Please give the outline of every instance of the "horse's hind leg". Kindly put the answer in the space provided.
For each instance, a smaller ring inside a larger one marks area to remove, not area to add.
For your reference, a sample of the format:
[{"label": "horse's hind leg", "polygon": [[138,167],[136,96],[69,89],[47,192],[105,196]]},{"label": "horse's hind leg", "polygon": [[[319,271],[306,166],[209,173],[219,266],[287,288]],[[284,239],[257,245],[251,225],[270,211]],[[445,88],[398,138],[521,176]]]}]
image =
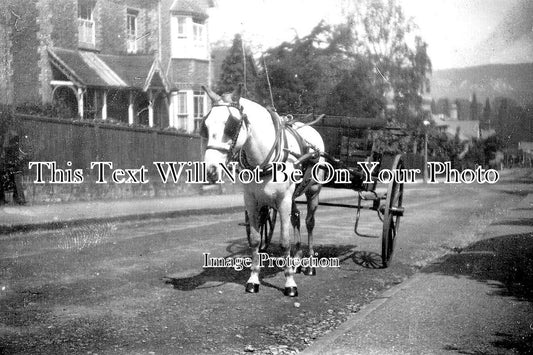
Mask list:
[{"label": "horse's hind leg", "polygon": [[292,209],[292,194],[288,194],[281,202],[278,209],[280,220],[282,255],[286,262],[284,272],[286,280],[285,285],[284,294],[285,296],[294,297],[298,295],[297,288],[294,278],[295,268],[288,262],[290,258],[291,244],[289,229]]},{"label": "horse's hind leg", "polygon": [[[297,207],[295,202],[293,199],[292,203],[291,214],[291,218],[290,218],[293,229],[296,242],[296,251],[294,259],[299,261],[301,258],[303,253],[301,249],[301,237],[300,228],[301,224],[300,217],[300,212]],[[295,272],[300,273],[302,268],[301,266],[297,266]]]},{"label": "horse's hind leg", "polygon": [[245,291],[249,293],[255,293],[259,292],[259,287],[260,283],[259,279],[260,265],[260,259],[259,250],[261,238],[259,231],[259,209],[257,206],[255,201],[250,201],[250,198],[245,198],[247,211],[249,219],[250,229],[248,240],[252,256],[251,274],[246,284]]},{"label": "horse's hind leg", "polygon": [[[308,234],[308,242],[309,258],[314,256],[313,231],[315,224],[315,213],[318,207],[319,201],[319,195],[321,188],[320,184],[313,185],[306,191],[307,205],[306,226]],[[304,270],[304,274],[307,275],[312,276],[316,275],[316,271],[315,267],[310,266]]]}]

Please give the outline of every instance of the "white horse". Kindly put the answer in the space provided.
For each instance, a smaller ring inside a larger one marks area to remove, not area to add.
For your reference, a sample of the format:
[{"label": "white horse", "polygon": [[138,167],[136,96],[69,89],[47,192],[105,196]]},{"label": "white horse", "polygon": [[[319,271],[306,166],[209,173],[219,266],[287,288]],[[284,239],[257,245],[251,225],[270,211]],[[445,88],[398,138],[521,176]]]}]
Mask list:
[{"label": "white horse", "polygon": [[[205,118],[203,124],[203,136],[208,139],[205,155],[205,162],[209,181],[214,182],[220,177],[221,164],[226,164],[233,155],[239,154],[241,167],[252,169],[259,166],[262,170],[268,170],[274,161],[285,162],[285,173],[289,175],[294,171],[297,158],[304,154],[318,158],[318,152],[324,151],[324,144],[318,132],[311,127],[300,124],[295,125],[293,129],[284,128],[276,114],[272,115],[267,109],[252,101],[241,97],[241,86],[232,93],[219,96],[208,88],[202,87],[212,101],[212,109]],[[262,176],[263,182],[244,184],[244,193],[245,207],[249,217],[250,229],[249,244],[252,254],[251,275],[246,284],[245,292],[254,293],[259,291],[260,256],[259,251],[261,240],[259,229],[259,216],[262,206],[269,206],[277,210],[281,221],[281,245],[285,262],[290,258],[291,243],[289,232],[291,219],[299,238],[299,215],[294,202],[295,183],[290,180],[283,182],[273,182],[271,172]],[[314,257],[313,242],[314,215],[318,205],[318,198],[321,186],[312,179],[306,179],[305,188],[299,188],[299,193],[305,193],[307,200],[307,208],[306,225],[308,233],[308,241],[309,255]],[[286,263],[284,269],[286,279],[284,294],[291,297],[298,296],[294,275],[297,269]],[[303,254],[297,242],[297,252],[293,260],[299,259]],[[308,275],[315,275],[315,269],[310,267],[303,271]]]}]

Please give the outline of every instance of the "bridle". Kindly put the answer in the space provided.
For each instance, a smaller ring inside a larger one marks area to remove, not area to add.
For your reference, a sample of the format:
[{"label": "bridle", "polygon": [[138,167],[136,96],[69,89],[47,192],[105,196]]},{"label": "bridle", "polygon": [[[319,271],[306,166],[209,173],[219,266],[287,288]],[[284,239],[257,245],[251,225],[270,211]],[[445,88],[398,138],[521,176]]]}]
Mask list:
[{"label": "bridle", "polygon": [[[235,102],[230,103],[220,102],[213,105],[212,108],[222,106],[227,108],[229,116],[228,117],[223,131],[224,135],[231,138],[231,143],[228,148],[214,145],[208,145],[205,150],[215,150],[227,155],[227,160],[230,160],[234,154],[234,150],[242,128],[243,124],[247,127],[249,126],[249,122],[247,116],[243,111],[243,107]],[[200,129],[200,135],[204,138],[208,138],[207,133],[207,129],[205,122],[211,111],[203,118]],[[229,108],[234,108],[239,111],[241,118],[235,117]]]},{"label": "bridle", "polygon": [[[232,138],[229,147],[223,147],[211,145],[206,146],[206,150],[216,150],[226,155],[226,164],[230,161],[238,161],[241,167],[252,170],[256,167],[248,162],[246,156],[242,148],[237,152],[234,151],[240,133],[243,125],[249,130],[250,124],[248,117],[243,111],[243,107],[236,102],[227,103],[227,102],[220,101],[213,104],[212,108],[222,106],[227,107],[229,115],[224,128],[224,135]],[[280,120],[278,116],[271,115],[275,132],[275,140],[269,152],[262,162],[258,166],[265,176],[271,172],[271,161],[285,161],[289,155],[287,147],[286,129]],[[207,139],[207,128],[204,121],[209,117],[210,111],[203,119],[200,129],[200,135]],[[241,116],[240,119],[234,116],[229,108],[233,108],[238,109]]]}]

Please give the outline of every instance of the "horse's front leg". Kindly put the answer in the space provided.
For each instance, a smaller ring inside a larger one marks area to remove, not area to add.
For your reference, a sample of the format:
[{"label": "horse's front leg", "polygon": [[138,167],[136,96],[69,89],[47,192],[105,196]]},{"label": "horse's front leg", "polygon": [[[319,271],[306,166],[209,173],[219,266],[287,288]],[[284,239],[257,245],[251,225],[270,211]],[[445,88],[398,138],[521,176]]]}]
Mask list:
[{"label": "horse's front leg", "polygon": [[281,203],[278,210],[280,216],[281,224],[280,228],[281,232],[281,237],[282,257],[286,260],[284,273],[286,279],[284,291],[284,296],[294,297],[298,296],[297,286],[294,280],[295,268],[289,263],[291,247],[291,241],[289,232],[291,224],[292,200],[292,194],[287,194],[287,197],[284,198]]},{"label": "horse's front leg", "polygon": [[[259,209],[255,203],[246,203],[246,207],[249,219],[250,229],[248,240],[252,256],[251,275],[247,282],[245,287],[245,291],[249,293],[258,293],[260,283],[259,279],[260,267],[260,259],[259,250],[261,239],[259,228]],[[249,201],[248,197],[246,200]]]}]

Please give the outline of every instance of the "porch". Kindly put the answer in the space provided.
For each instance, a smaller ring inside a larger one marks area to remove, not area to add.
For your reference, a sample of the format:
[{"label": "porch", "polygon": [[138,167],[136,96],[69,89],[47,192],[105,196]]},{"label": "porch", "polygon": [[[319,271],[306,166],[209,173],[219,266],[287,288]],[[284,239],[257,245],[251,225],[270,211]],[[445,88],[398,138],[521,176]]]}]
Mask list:
[{"label": "porch", "polygon": [[53,48],[48,50],[49,57],[52,69],[52,79],[49,83],[52,87],[52,100],[57,107],[67,112],[67,116],[127,124],[131,126],[137,125],[162,128],[173,127],[169,100],[170,90],[168,82],[161,69],[159,62],[151,56],[144,56],[126,55],[122,56],[97,54],[92,52],[67,50],[59,48]]}]

